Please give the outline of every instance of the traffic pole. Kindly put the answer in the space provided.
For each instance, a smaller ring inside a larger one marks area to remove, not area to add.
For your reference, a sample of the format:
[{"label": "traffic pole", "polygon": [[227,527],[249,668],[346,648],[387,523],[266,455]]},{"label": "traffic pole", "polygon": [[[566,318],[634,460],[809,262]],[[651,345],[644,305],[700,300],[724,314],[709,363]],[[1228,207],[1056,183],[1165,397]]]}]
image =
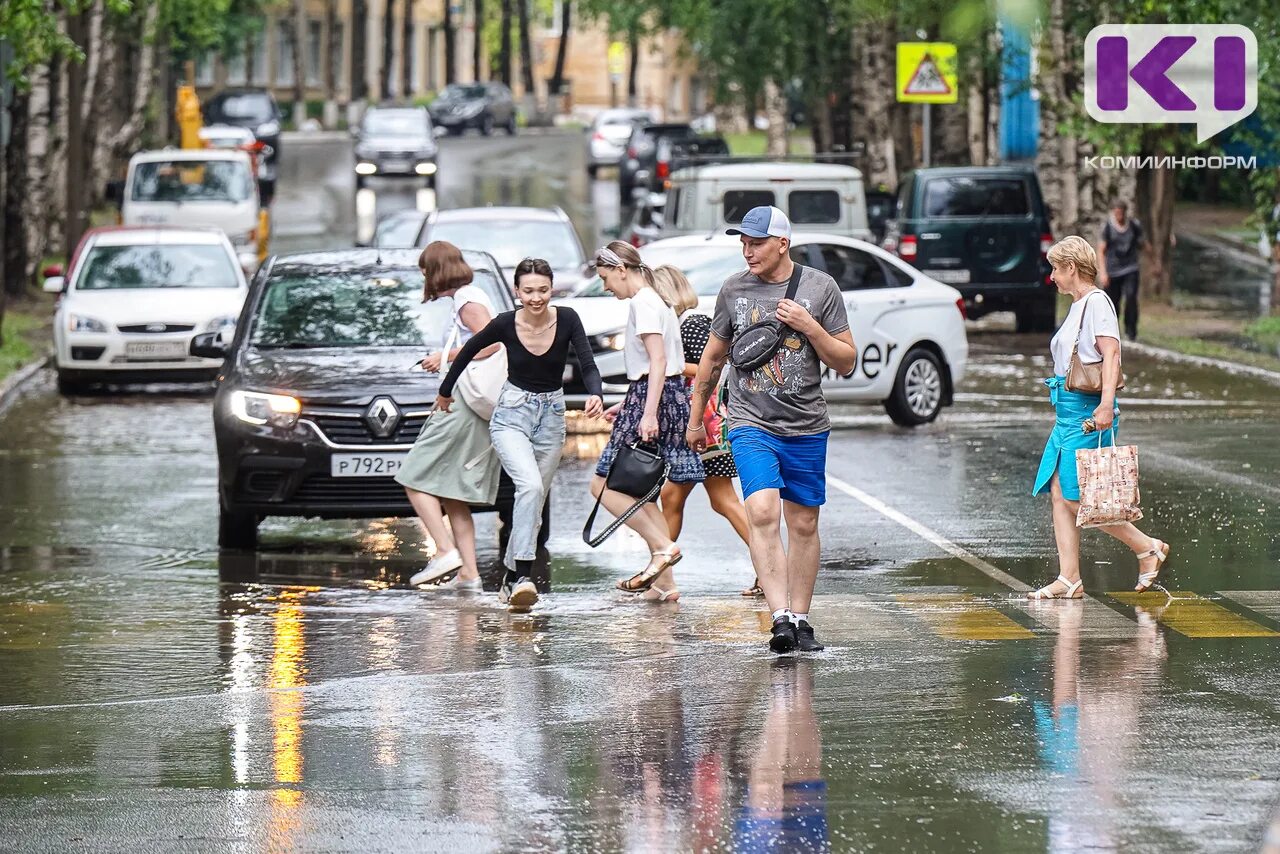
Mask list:
[{"label": "traffic pole", "polygon": [[925,101],[922,105],[923,116],[922,119],[922,165],[926,168],[931,166],[931,110],[932,104]]}]

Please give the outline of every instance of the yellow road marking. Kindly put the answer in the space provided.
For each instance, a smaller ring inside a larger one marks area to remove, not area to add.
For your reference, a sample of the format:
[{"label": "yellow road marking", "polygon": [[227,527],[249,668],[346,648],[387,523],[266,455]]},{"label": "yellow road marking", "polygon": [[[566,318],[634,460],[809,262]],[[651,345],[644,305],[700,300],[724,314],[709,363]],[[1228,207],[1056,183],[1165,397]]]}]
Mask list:
[{"label": "yellow road marking", "polygon": [[1143,592],[1124,591],[1107,594],[1117,601],[1145,609],[1163,624],[1188,637],[1198,638],[1247,637],[1280,637],[1280,633],[1233,612],[1210,600],[1192,593],[1170,591],[1173,599],[1158,591]]},{"label": "yellow road marking", "polygon": [[907,609],[925,620],[940,637],[957,640],[1007,640],[1033,638],[1036,634],[971,594],[919,595],[901,594],[894,598]]}]

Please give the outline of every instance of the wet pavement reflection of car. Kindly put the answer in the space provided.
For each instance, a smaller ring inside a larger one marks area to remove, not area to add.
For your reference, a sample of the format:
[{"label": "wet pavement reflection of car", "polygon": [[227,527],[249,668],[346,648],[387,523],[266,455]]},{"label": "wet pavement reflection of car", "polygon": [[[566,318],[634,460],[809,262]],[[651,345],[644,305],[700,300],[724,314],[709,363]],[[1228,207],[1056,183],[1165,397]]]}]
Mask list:
[{"label": "wet pavement reflection of car", "polygon": [[[424,354],[440,346],[451,316],[452,300],[422,303],[423,281],[416,250],[355,250],[294,255],[272,259],[253,283],[240,326],[229,349],[212,334],[197,337],[192,352],[210,355],[226,349],[226,361],[213,407],[219,463],[219,545],[249,549],[256,545],[258,523],[266,516],[357,518],[413,515],[402,487],[393,477],[430,413],[441,378],[416,367]],[[510,290],[490,256],[467,252],[478,285],[502,311],[513,308]],[[500,494],[499,505],[510,495],[509,483]]]}]

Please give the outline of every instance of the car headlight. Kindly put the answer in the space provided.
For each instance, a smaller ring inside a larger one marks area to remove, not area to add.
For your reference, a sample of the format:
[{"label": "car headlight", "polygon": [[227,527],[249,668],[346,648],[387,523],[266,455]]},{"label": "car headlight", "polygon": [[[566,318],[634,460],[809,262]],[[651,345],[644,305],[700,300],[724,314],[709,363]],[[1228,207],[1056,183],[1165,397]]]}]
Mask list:
[{"label": "car headlight", "polygon": [[259,125],[256,130],[257,136],[270,136],[278,134],[281,129],[279,121],[271,120]]},{"label": "car headlight", "polygon": [[290,396],[237,390],[232,392],[230,400],[230,407],[232,414],[242,421],[250,424],[259,425],[269,424],[276,427],[291,428],[296,425],[301,408],[301,402],[295,398]]},{"label": "car headlight", "polygon": [[415,167],[416,174],[429,176],[435,174],[437,171],[437,166],[433,161],[419,162]]},{"label": "car headlight", "polygon": [[236,315],[228,315],[214,318],[209,323],[206,331],[213,332],[217,332],[229,330],[234,330],[238,319]]},{"label": "car headlight", "polygon": [[595,336],[592,340],[595,351],[620,351],[624,349],[625,343],[625,331],[620,331],[615,333]]},{"label": "car headlight", "polygon": [[107,324],[97,319],[72,313],[68,315],[68,330],[72,332],[89,332],[104,333],[108,332]]}]

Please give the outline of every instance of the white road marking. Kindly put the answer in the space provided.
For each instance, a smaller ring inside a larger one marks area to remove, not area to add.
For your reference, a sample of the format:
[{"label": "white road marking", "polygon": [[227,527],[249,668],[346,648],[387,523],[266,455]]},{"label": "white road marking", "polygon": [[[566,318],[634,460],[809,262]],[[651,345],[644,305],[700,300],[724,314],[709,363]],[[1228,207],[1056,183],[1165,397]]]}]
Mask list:
[{"label": "white road marking", "polygon": [[1016,591],[1025,592],[1033,589],[1028,585],[951,541],[922,523],[908,516],[866,492],[828,473],[827,478],[829,484],[840,491],[902,526],[993,579]]}]

